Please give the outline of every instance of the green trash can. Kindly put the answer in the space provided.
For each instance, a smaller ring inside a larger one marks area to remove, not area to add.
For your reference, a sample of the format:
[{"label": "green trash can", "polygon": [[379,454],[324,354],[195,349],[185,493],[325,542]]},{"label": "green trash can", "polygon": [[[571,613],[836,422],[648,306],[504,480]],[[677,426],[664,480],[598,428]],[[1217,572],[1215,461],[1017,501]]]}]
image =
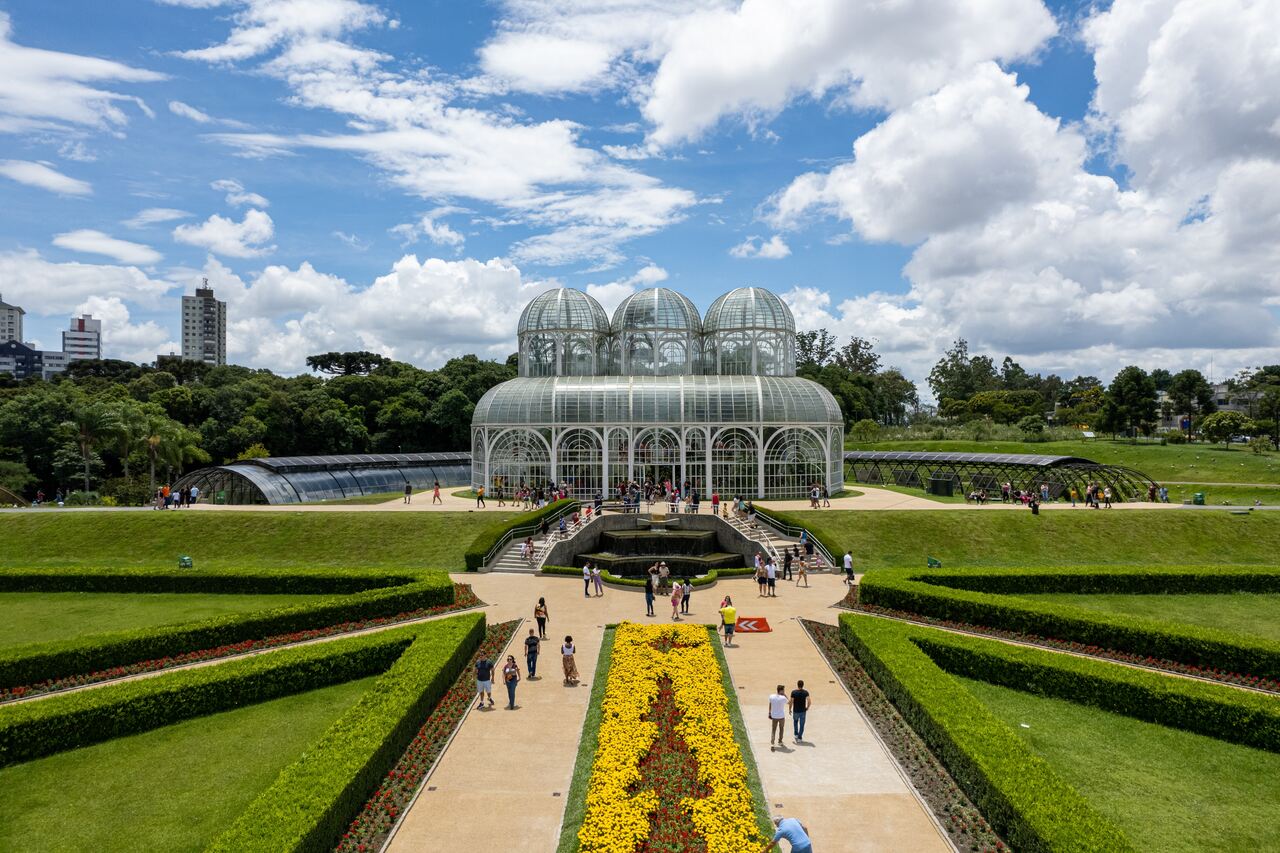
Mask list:
[{"label": "green trash can", "polygon": [[940,560],[932,557],[927,557],[927,567],[931,569],[938,568],[942,568],[942,564]]},{"label": "green trash can", "polygon": [[1201,506],[1205,505],[1205,493],[1201,492],[1197,492],[1193,494],[1193,504]]},{"label": "green trash can", "polygon": [[180,555],[178,559],[178,569],[193,569],[193,561],[191,557],[187,555]]}]

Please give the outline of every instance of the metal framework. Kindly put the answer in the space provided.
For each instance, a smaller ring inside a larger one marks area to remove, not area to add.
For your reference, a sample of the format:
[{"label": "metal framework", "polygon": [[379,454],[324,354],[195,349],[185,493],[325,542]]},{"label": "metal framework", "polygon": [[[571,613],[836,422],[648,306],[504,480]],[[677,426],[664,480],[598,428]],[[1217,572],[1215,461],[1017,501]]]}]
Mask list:
[{"label": "metal framework", "polygon": [[851,451],[844,453],[847,479],[862,483],[922,487],[932,478],[952,479],[958,489],[967,492],[983,490],[998,498],[1002,484],[1008,482],[1013,489],[1039,493],[1042,485],[1047,485],[1052,497],[1056,499],[1074,487],[1081,496],[1090,483],[1111,488],[1115,500],[1143,500],[1149,487],[1157,484],[1141,472],[1122,466],[1100,464],[1080,457],[1024,454],[998,454],[901,451]]}]

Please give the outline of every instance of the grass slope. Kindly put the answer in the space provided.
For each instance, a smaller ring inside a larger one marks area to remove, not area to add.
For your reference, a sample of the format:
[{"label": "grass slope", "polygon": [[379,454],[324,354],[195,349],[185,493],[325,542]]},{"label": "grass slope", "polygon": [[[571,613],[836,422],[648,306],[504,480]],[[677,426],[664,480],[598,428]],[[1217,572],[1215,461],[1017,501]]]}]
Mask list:
[{"label": "grass slope", "polygon": [[1066,593],[1032,594],[1019,593],[1017,597],[1038,601],[1066,604],[1106,613],[1128,615],[1213,628],[1280,641],[1280,594],[1253,594],[1245,593],[1156,595],[1136,594],[1072,594]]},{"label": "grass slope", "polygon": [[1245,518],[1218,511],[1164,510],[1082,510],[1053,510],[1034,517],[1029,512],[885,511],[826,511],[795,513],[816,536],[837,549],[851,548],[859,570],[880,567],[924,567],[927,555],[939,558],[948,569],[969,566],[1034,566],[1126,564],[1274,564],[1280,551],[1280,513],[1254,513]]},{"label": "grass slope", "polygon": [[1162,726],[1057,699],[1050,699],[962,677],[959,681],[1021,737],[1100,812],[1113,820],[1140,849],[1155,851],[1280,851],[1280,836],[1270,815],[1280,814],[1280,788],[1274,781],[1280,774],[1280,755]]},{"label": "grass slope", "polygon": [[890,441],[870,443],[848,443],[850,450],[884,450],[1008,453],[1079,456],[1098,463],[1122,465],[1136,469],[1158,481],[1245,483],[1280,483],[1280,453],[1254,454],[1242,445],[1233,445],[1229,451],[1222,445],[1195,444],[1162,446],[1157,443],[1130,444],[1126,442],[1105,440],[1033,443],[1018,442],[945,440],[941,441]]},{"label": "grass slope", "polygon": [[292,761],[365,692],[375,679],[367,678],[201,718],[0,769],[0,849],[54,851],[200,851],[245,808]]},{"label": "grass slope", "polygon": [[103,568],[136,567],[175,569],[178,555],[192,555],[196,569],[319,568],[423,568],[462,571],[464,552],[478,531],[503,519],[501,513],[259,512],[196,512],[107,512],[10,514],[4,517],[5,535],[0,536],[0,568],[73,567]]},{"label": "grass slope", "polygon": [[318,595],[170,594],[133,594],[58,592],[22,592],[18,593],[0,593],[0,648],[18,645],[76,638],[95,633],[181,623],[229,614],[243,613],[316,601],[329,597]]}]

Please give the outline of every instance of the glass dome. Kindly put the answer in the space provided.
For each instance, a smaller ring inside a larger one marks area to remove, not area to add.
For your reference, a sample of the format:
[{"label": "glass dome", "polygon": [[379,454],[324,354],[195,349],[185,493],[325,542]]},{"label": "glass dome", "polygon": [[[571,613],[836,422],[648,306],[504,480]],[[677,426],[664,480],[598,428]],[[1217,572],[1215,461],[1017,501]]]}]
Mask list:
[{"label": "glass dome", "polygon": [[667,288],[648,288],[627,297],[615,311],[612,322],[614,367],[623,375],[653,375],[657,376],[690,375],[700,372],[702,326],[697,309],[687,297]]},{"label": "glass dome", "polygon": [[722,375],[792,376],[795,372],[795,322],[790,310],[782,300],[770,291],[757,287],[742,287],[720,296],[708,309],[704,324],[704,356],[706,372]]},{"label": "glass dome", "polygon": [[607,315],[596,300],[584,292],[566,288],[557,288],[536,296],[524,309],[518,322],[519,370],[521,376],[589,376],[606,372],[608,360],[608,339],[610,331]]}]

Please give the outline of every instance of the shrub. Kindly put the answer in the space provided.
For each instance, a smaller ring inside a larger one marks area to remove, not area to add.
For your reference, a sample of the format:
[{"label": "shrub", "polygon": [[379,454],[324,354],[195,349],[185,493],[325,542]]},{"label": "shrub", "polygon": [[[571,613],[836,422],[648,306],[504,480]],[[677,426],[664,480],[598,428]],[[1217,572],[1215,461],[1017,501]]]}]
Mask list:
[{"label": "shrub", "polygon": [[1113,614],[1100,613],[1067,604],[1035,601],[995,594],[1034,590],[1048,592],[1170,592],[1275,591],[1280,577],[1276,572],[1236,569],[1117,570],[1112,568],[1062,570],[986,570],[964,574],[913,570],[878,570],[868,573],[860,583],[859,602],[943,619],[1073,641],[1125,652],[1269,678],[1280,678],[1280,644],[1212,629]]},{"label": "shrub", "polygon": [[372,675],[389,667],[410,643],[413,637],[400,630],[291,649],[208,667],[199,667],[103,687],[0,707],[0,767],[115,738],[146,731],[180,721]]},{"label": "shrub", "polygon": [[291,606],[245,614],[231,614],[184,624],[99,634],[64,641],[16,647],[0,652],[0,687],[15,687],[179,654],[280,634],[286,634],[355,620],[387,616],[453,602],[453,585],[447,575],[439,574],[408,585],[365,591],[310,604]]},{"label": "shrub", "polygon": [[576,506],[578,502],[571,499],[552,502],[541,510],[522,513],[514,518],[496,523],[481,530],[472,542],[464,556],[466,571],[476,571],[483,567],[485,556],[508,532],[516,528],[525,526],[536,527],[543,518],[554,518]]},{"label": "shrub", "polygon": [[1187,443],[1187,437],[1182,432],[1174,431],[1166,434],[1162,439],[1162,443],[1165,443],[1169,445],[1182,445]]},{"label": "shrub", "polygon": [[273,784],[250,804],[244,813],[206,849],[211,853],[255,851],[328,851],[398,759],[432,709],[445,694],[484,637],[484,616],[477,613],[415,626],[416,639],[357,704],[336,721],[302,758],[285,768]]},{"label": "shrub", "polygon": [[45,592],[188,593],[206,592],[230,594],[344,594],[379,588],[410,584],[426,578],[442,576],[432,572],[393,574],[297,574],[295,569],[205,572],[200,570],[166,570],[119,568],[102,571],[87,569],[40,568],[36,569],[0,570],[0,592]]},{"label": "shrub", "polygon": [[1135,849],[1121,831],[1098,812],[1071,786],[1061,778],[1008,727],[908,639],[926,631],[900,622],[844,614],[840,618],[840,635],[853,654],[980,809],[993,828],[1017,850],[1032,853],[1097,850],[1126,851]]}]

